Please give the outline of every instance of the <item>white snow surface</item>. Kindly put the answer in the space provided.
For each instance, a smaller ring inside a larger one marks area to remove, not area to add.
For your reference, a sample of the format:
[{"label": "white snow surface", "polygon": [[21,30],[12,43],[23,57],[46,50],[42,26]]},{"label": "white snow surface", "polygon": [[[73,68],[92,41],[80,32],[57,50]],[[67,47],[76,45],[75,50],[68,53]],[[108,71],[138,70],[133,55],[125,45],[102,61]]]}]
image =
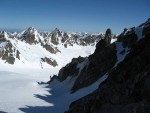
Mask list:
[{"label": "white snow surface", "polygon": [[112,38],[111,41],[111,43],[113,43],[117,41],[117,38]]},{"label": "white snow surface", "polygon": [[[8,70],[4,70],[0,69],[0,107],[0,111],[4,111],[10,113],[22,113],[19,109],[19,108],[24,107],[26,107],[26,105],[31,106],[51,106],[54,104],[48,103],[40,99],[34,97],[34,94],[38,94],[43,95],[48,94],[47,89],[43,87],[45,86],[39,85],[38,85],[37,81],[41,81],[42,80],[46,81],[47,79],[48,73],[45,73],[47,72],[43,70],[23,69],[22,70],[15,68],[9,68]],[[17,70],[19,70],[18,72],[14,72]]]},{"label": "white snow surface", "polygon": [[[116,64],[114,65],[114,69],[121,61],[123,61],[127,54],[129,53],[129,48],[123,48],[123,46],[122,46],[122,42],[115,42],[116,43],[116,51],[117,51],[117,61]],[[123,52],[123,54],[120,53]],[[124,52],[123,51],[124,51]]]}]

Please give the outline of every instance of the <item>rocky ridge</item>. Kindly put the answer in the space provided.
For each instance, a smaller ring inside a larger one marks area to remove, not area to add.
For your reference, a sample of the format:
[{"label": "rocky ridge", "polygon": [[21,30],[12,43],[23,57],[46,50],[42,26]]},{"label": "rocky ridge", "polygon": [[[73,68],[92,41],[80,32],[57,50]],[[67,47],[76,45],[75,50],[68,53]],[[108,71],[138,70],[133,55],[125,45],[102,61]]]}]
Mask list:
[{"label": "rocky ridge", "polygon": [[[124,59],[119,63],[112,68],[111,71],[107,70],[108,78],[92,93],[74,102],[70,105],[69,110],[64,113],[149,113],[150,111],[150,84],[149,86],[150,78],[150,53],[150,20],[147,21],[136,28],[126,29],[117,37],[118,39],[119,40],[115,43],[119,43],[121,42],[124,48],[122,52],[121,50],[121,54],[124,54],[126,52],[126,48],[128,48],[128,53]],[[143,32],[142,33],[142,35],[138,36],[139,32]],[[137,33],[137,29],[140,31]],[[100,58],[97,58],[96,61]],[[101,68],[100,66],[99,69]]]}]

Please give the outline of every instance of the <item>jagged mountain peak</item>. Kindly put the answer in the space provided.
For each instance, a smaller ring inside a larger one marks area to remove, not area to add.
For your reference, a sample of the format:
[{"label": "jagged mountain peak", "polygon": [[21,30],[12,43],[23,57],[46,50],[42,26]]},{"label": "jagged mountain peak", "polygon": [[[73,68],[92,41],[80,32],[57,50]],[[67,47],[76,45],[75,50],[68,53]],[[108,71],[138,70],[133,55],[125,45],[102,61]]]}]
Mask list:
[{"label": "jagged mountain peak", "polygon": [[150,23],[150,17],[147,21],[139,25],[138,27],[144,27],[149,25]]},{"label": "jagged mountain peak", "polygon": [[38,30],[34,28],[34,27],[30,27],[23,33],[34,33]]},{"label": "jagged mountain peak", "polygon": [[50,33],[53,34],[61,34],[62,32],[60,29],[56,28]]},{"label": "jagged mountain peak", "polygon": [[61,31],[57,28],[56,28],[51,32],[52,38],[57,38],[62,36],[63,35]]},{"label": "jagged mountain peak", "polygon": [[52,31],[55,32],[59,32],[61,31],[57,28],[56,28]]}]

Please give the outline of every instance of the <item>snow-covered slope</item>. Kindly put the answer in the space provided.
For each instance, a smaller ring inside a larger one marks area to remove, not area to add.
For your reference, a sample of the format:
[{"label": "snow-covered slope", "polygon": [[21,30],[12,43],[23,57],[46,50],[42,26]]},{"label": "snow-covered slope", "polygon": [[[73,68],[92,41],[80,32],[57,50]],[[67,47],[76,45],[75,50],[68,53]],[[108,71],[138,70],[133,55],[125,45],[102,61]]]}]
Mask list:
[{"label": "snow-covered slope", "polygon": [[[42,95],[47,94],[48,94],[47,89],[43,86],[37,85],[39,84],[35,81],[40,81],[41,78],[45,78],[43,77],[47,74],[41,73],[39,74],[34,71],[30,70],[23,70],[22,69],[23,73],[17,73],[13,72],[5,71],[0,70],[0,106],[0,111],[4,111],[8,113],[22,113],[19,110],[20,107],[26,107],[26,105],[31,106],[52,106],[52,104],[44,102],[43,100],[38,99],[33,95],[37,93]],[[29,71],[31,71],[29,72],[33,74],[27,74],[24,72]],[[40,74],[42,74],[42,77],[40,77]],[[36,70],[36,71],[40,72],[37,70]],[[34,75],[35,73],[36,75],[36,76]]]}]

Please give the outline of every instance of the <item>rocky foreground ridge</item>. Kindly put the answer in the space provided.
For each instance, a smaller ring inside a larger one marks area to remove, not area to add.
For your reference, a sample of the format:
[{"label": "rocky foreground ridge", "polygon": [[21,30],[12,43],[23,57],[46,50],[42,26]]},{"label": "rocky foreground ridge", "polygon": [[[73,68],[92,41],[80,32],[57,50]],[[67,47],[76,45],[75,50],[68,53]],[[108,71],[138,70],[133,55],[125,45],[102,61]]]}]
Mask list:
[{"label": "rocky foreground ridge", "polygon": [[104,37],[97,43],[95,52],[90,56],[85,58],[81,57],[72,59],[72,62],[68,64],[60,70],[58,76],[53,77],[49,83],[51,83],[55,78],[61,82],[65,80],[68,76],[76,79],[71,89],[70,88],[70,93],[74,93],[82,88],[87,87],[95,82],[104,75],[108,75],[108,78],[92,93],[71,103],[68,111],[64,113],[149,113],[150,111],[150,52],[150,18],[146,22],[136,27],[128,29],[124,29],[124,31],[118,36],[116,41],[112,43],[113,38],[112,33],[110,29],[107,30]]}]

